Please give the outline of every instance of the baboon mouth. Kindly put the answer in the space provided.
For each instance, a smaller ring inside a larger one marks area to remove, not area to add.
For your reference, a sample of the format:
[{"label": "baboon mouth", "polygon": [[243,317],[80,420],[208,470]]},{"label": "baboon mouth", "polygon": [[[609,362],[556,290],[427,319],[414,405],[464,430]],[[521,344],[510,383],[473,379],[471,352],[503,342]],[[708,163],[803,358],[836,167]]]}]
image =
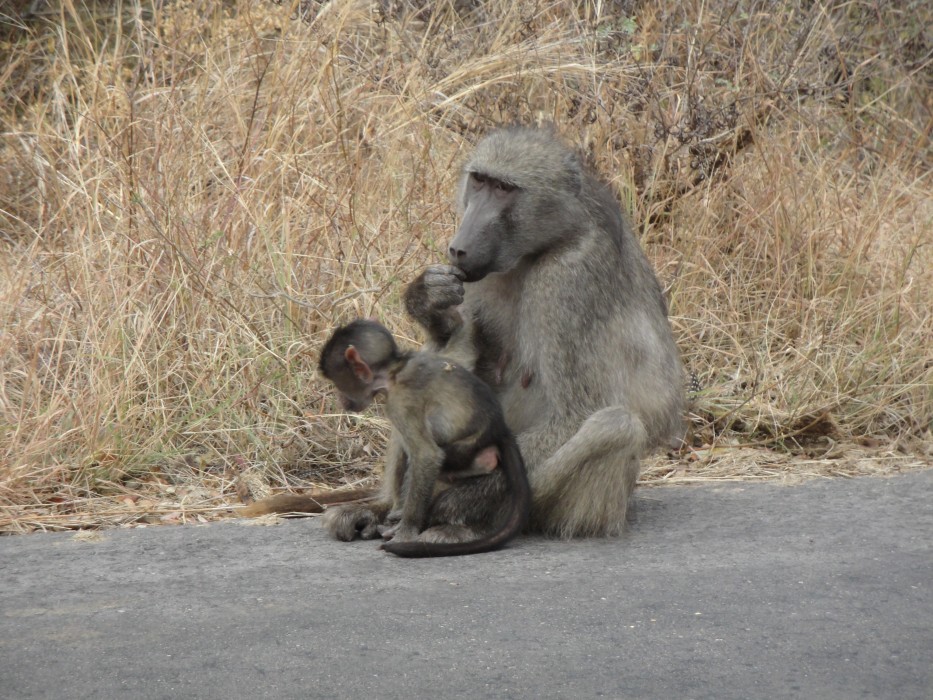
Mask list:
[{"label": "baboon mouth", "polygon": [[457,267],[464,275],[463,282],[476,282],[481,280],[487,276],[491,271],[487,266],[479,269],[469,269],[461,267]]}]

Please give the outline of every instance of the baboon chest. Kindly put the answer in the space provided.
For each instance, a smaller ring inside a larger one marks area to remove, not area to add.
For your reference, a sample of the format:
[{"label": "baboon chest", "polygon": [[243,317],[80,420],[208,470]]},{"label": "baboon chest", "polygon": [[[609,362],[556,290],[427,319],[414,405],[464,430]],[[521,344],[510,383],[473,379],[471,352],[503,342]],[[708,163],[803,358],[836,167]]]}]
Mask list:
[{"label": "baboon chest", "polygon": [[503,365],[507,357],[506,345],[501,336],[491,324],[480,319],[476,324],[475,340],[477,353],[477,358],[474,370],[475,374],[486,383],[497,391],[503,380]]},{"label": "baboon chest", "polygon": [[507,324],[491,323],[482,319],[477,319],[475,336],[477,359],[474,372],[493,389],[500,402],[508,426],[514,433],[520,433],[533,427],[546,417],[546,412],[541,409],[544,404],[543,385],[536,374],[537,358],[530,353],[534,350],[534,344],[524,343],[521,338],[522,323],[517,312]]},{"label": "baboon chest", "polygon": [[473,372],[498,393],[510,379],[520,359],[518,355],[521,293],[521,276],[513,276],[484,280],[473,290],[468,290],[468,307],[472,310],[473,322],[473,339],[476,359]]}]

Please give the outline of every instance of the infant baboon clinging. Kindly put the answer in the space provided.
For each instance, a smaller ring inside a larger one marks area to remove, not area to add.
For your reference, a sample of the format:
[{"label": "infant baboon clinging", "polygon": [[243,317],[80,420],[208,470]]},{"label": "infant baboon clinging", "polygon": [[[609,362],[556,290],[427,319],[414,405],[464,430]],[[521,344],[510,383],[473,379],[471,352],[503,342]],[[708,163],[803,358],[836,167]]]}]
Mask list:
[{"label": "infant baboon clinging", "polygon": [[[538,531],[566,536],[618,533],[622,528],[643,453],[682,435],[682,375],[663,292],[615,197],[550,130],[517,127],[492,132],[479,143],[462,171],[457,200],[463,219],[448,251],[450,265],[429,266],[406,290],[406,309],[430,335],[426,347],[466,366],[495,391],[524,457],[532,490],[531,526]],[[329,513],[329,528],[340,539],[375,536],[371,523],[380,522],[401,502],[405,457],[398,435],[389,445],[381,497],[371,504],[339,506]]]},{"label": "infant baboon clinging", "polygon": [[[440,556],[478,553],[497,548],[519,533],[527,520],[531,493],[519,449],[503,418],[498,401],[489,387],[467,370],[432,353],[400,353],[390,333],[377,322],[359,320],[337,330],[322,350],[319,370],[338,387],[345,409],[363,411],[378,393],[385,393],[387,412],[404,455],[403,464],[397,465],[396,476],[401,479],[398,523],[388,526],[381,518],[360,522],[365,508],[355,512],[354,528],[370,529],[363,536],[381,534],[389,540],[382,549],[406,557]],[[436,494],[439,478],[451,485]]]}]

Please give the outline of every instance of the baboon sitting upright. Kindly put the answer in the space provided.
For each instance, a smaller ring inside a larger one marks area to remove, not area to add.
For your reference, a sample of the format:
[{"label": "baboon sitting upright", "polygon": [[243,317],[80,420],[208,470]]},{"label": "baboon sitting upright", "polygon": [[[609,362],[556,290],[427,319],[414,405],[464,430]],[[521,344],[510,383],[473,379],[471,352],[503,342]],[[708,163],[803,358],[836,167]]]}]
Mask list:
[{"label": "baboon sitting upright", "polygon": [[[611,191],[584,168],[578,155],[548,130],[516,127],[492,132],[479,143],[463,170],[456,199],[463,219],[448,251],[450,265],[429,266],[405,291],[406,309],[430,335],[426,347],[468,367],[495,390],[524,457],[533,494],[531,526],[538,531],[566,536],[618,533],[624,526],[626,510],[638,474],[640,458],[649,450],[682,435],[682,374],[661,287]],[[381,498],[365,507],[346,505],[328,512],[327,527],[343,540],[354,536],[370,517],[383,518],[399,505],[402,454],[395,439],[389,446]]]},{"label": "baboon sitting upright", "polygon": [[[382,549],[404,557],[444,556],[479,553],[500,547],[520,532],[527,520],[531,493],[519,449],[504,419],[497,399],[489,387],[469,371],[432,353],[400,352],[388,330],[374,321],[358,320],[336,330],[321,352],[320,372],[336,385],[346,410],[363,411],[378,394],[386,395],[386,409],[405,457],[397,469],[404,470],[397,523],[391,524],[371,520],[365,527],[389,540]],[[439,483],[448,487],[438,493]]]}]

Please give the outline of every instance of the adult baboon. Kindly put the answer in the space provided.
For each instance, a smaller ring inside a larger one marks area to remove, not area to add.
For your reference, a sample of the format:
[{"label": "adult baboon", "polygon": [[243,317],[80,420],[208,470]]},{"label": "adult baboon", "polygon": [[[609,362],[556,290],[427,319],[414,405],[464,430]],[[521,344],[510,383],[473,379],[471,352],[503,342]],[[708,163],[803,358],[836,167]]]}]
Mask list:
[{"label": "adult baboon", "polygon": [[[612,192],[584,168],[578,155],[548,130],[516,127],[494,131],[480,142],[463,169],[456,198],[463,220],[448,250],[450,265],[429,266],[405,291],[406,309],[429,334],[426,347],[466,365],[495,390],[524,457],[533,494],[531,526],[538,531],[565,536],[612,534],[621,531],[643,454],[682,435],[682,375],[662,290]],[[345,539],[364,527],[369,517],[384,518],[399,504],[403,455],[394,439],[387,454],[382,496],[375,504],[339,506],[327,515],[331,532]]]},{"label": "adult baboon", "polygon": [[[365,527],[374,528],[388,541],[382,549],[406,557],[442,556],[481,553],[500,547],[521,531],[527,520],[530,503],[530,491],[521,454],[491,389],[471,372],[430,352],[400,352],[388,330],[374,321],[359,320],[336,330],[321,352],[320,370],[339,390],[345,409],[363,411],[379,393],[386,395],[386,410],[405,455],[399,521],[393,525],[372,521]],[[449,486],[437,494],[439,482]]]}]

